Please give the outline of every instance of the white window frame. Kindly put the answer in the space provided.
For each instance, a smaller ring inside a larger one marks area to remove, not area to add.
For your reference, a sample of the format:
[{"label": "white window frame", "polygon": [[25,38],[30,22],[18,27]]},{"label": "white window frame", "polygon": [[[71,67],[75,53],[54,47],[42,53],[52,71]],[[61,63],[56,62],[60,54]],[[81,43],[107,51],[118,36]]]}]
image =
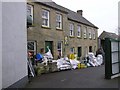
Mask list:
[{"label": "white window frame", "polygon": [[94,29],[93,32],[93,39],[96,39],[96,34]]},{"label": "white window frame", "polygon": [[56,28],[58,29],[62,29],[62,15],[57,13],[56,16]]},{"label": "white window frame", "polygon": [[86,57],[88,54],[88,47],[86,45],[84,48],[84,56]]},{"label": "white window frame", "polygon": [[89,39],[91,39],[92,38],[91,27],[89,30]]},{"label": "white window frame", "polygon": [[75,47],[71,47],[70,50],[71,53],[75,53]]},{"label": "white window frame", "polygon": [[34,50],[31,50],[27,48],[27,51],[30,52],[34,52],[34,55],[36,55],[36,41],[27,41],[27,45],[28,47],[28,43],[33,43],[34,44],[33,48],[34,46]]},{"label": "white window frame", "polygon": [[[42,8],[42,26],[47,27],[49,27],[49,19],[50,15],[49,17],[50,13],[49,10],[43,9]],[[43,24],[44,20],[48,22],[45,24],[44,22]],[[45,12],[47,15],[45,17]]]},{"label": "white window frame", "polygon": [[94,46],[94,53],[96,56],[96,46]]},{"label": "white window frame", "polygon": [[87,27],[84,27],[84,38],[87,38]]},{"label": "white window frame", "polygon": [[[61,41],[60,40],[57,44],[57,50],[60,50],[61,52],[60,51],[62,57],[62,47],[63,42]],[[61,48],[58,48],[58,45],[59,43]]]},{"label": "white window frame", "polygon": [[[32,18],[32,25],[33,23],[33,5],[27,4],[27,14],[30,14]],[[28,12],[28,7],[30,7],[30,13],[28,13],[29,11]]]},{"label": "white window frame", "polygon": [[69,24],[70,36],[72,36],[73,38],[74,34],[74,24],[72,23]]},{"label": "white window frame", "polygon": [[81,37],[81,26],[79,24],[77,27],[77,37]]}]

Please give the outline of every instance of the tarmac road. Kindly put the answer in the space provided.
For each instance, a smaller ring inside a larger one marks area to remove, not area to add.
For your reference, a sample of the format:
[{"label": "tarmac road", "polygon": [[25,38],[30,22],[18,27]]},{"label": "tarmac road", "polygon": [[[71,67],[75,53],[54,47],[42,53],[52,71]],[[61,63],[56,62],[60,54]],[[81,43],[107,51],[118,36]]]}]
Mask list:
[{"label": "tarmac road", "polygon": [[50,73],[48,74],[44,74],[40,76],[34,78],[31,82],[27,84],[25,88],[118,88],[118,78],[113,79],[109,80],[104,79],[105,75],[104,77],[104,65],[97,67],[91,67],[83,69],[70,70],[58,72]]}]

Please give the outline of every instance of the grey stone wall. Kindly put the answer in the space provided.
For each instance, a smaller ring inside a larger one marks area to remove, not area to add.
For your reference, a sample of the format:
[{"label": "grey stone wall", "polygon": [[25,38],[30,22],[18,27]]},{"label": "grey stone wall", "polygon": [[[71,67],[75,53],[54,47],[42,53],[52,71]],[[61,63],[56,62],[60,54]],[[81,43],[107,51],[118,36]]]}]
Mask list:
[{"label": "grey stone wall", "polygon": [[[71,47],[75,47],[75,51],[77,54],[77,49],[80,45],[82,48],[82,58],[84,55],[84,48],[86,45],[89,49],[89,46],[92,46],[93,48],[93,50],[96,45],[96,51],[97,49],[97,39],[98,33],[96,29],[94,27],[93,29],[95,30],[96,34],[96,38],[95,40],[91,39],[91,41],[89,38],[85,39],[83,37],[83,30],[82,33],[82,38],[77,38],[77,36],[73,37],[75,38],[70,38],[69,35],[69,22],[71,22],[75,24],[75,36],[77,33],[77,25],[80,23],[73,22],[68,20],[67,18],[67,14],[57,11],[51,8],[46,7],[42,5],[35,3],[28,3],[34,6],[34,27],[30,28],[32,29],[30,31],[28,27],[28,33],[27,37],[28,35],[28,40],[33,40],[37,41],[37,51],[38,53],[41,47],[44,48],[45,46],[45,41],[53,41],[53,52],[54,52],[53,54],[56,60],[57,56],[56,57],[57,53],[57,42],[59,41],[63,41],[63,53],[64,55],[68,55],[70,53],[70,49]],[[41,27],[42,25],[42,17],[41,13],[42,9],[46,9],[50,11],[50,28],[45,28]],[[58,13],[62,14],[63,18],[63,29],[61,30],[57,30],[56,27],[56,13]],[[67,36],[69,37],[69,45],[67,46],[64,45],[64,37]],[[82,26],[82,30],[85,25],[81,24],[80,25]],[[94,50],[92,51],[96,52]]]}]

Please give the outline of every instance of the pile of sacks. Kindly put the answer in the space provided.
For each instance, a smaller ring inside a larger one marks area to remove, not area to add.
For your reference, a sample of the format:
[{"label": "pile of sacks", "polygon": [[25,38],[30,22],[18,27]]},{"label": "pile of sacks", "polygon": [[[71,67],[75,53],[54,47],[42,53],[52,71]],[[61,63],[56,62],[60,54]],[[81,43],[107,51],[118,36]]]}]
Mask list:
[{"label": "pile of sacks", "polygon": [[103,58],[101,54],[97,55],[97,57],[95,57],[94,53],[88,53],[88,57],[87,62],[88,60],[87,65],[89,66],[93,66],[93,67],[102,65],[103,61]]},{"label": "pile of sacks", "polygon": [[75,69],[80,68],[81,64],[80,61],[79,61],[75,59],[68,59],[68,57],[63,57],[65,58],[61,58],[57,60],[53,60],[57,62],[57,66],[59,70],[64,70],[71,69]]},{"label": "pile of sacks", "polygon": [[60,70],[64,70],[71,69],[71,65],[69,61],[64,59],[65,58],[61,58],[57,60],[56,59],[57,64],[57,68]]}]

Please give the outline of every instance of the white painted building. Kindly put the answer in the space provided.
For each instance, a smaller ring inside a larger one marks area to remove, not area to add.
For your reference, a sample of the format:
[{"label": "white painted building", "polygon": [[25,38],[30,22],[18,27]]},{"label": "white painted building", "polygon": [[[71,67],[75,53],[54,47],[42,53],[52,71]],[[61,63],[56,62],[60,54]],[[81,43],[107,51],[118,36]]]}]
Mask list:
[{"label": "white painted building", "polygon": [[120,0],[118,3],[118,28],[119,40],[120,38]]},{"label": "white painted building", "polygon": [[[2,48],[0,44],[0,56],[1,54],[0,59],[2,56],[2,71],[0,70],[0,78],[1,76],[2,74],[2,80],[0,79],[0,83],[2,82],[2,85],[0,85],[0,90],[1,88],[14,87],[14,88],[16,87],[18,88],[24,86],[28,79],[27,74],[28,76],[27,63],[27,37],[26,20],[26,2],[2,2],[2,11],[0,13],[2,13],[2,31],[0,31],[0,35],[2,32],[2,42],[0,37],[0,43],[2,43]],[[0,64],[0,68],[1,70],[1,66]],[[1,7],[1,2],[0,5]],[[2,54],[1,52],[2,49]],[[0,19],[1,21],[1,17]],[[1,61],[0,63],[1,65]]]},{"label": "white painted building", "polygon": [[[2,89],[2,15],[0,14],[0,86],[0,90]],[[1,14],[2,10],[2,3],[0,1],[0,12]]]}]

